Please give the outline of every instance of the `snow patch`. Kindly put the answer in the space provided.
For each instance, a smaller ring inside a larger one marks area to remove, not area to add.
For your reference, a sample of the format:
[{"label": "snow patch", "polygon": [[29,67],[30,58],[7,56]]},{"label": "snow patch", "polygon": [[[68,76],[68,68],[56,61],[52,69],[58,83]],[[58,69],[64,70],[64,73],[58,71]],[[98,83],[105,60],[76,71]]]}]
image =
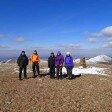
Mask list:
[{"label": "snow patch", "polygon": [[8,61],[5,60],[0,62],[0,66],[2,64],[7,64],[11,62],[13,60],[11,59],[7,60]]},{"label": "snow patch", "polygon": [[73,61],[76,63],[80,63],[80,59],[77,59]]},{"label": "snow patch", "polygon": [[[107,76],[107,74],[105,72],[105,70],[109,69],[107,68],[103,68],[93,67],[81,68],[83,67],[79,67],[77,68],[73,68],[72,73],[74,75],[78,75],[83,74],[81,75],[88,74],[101,75],[106,75]],[[48,73],[49,72],[49,68],[43,68],[45,69],[40,69],[41,72]],[[64,66],[62,69],[62,74],[67,74],[66,68]],[[17,74],[19,72],[16,67],[14,70]],[[32,71],[28,69],[27,72],[29,73],[33,72]]]},{"label": "snow patch", "polygon": [[[105,70],[108,68],[100,68],[94,67],[90,67],[84,68],[80,67],[78,68],[73,68],[72,73],[73,75],[86,74],[90,74],[103,75],[107,75],[105,72]],[[65,67],[64,66],[62,70],[64,75],[65,74],[67,73],[67,72]]]},{"label": "snow patch", "polygon": [[6,61],[5,64],[6,64],[12,61],[12,59],[10,59]]}]

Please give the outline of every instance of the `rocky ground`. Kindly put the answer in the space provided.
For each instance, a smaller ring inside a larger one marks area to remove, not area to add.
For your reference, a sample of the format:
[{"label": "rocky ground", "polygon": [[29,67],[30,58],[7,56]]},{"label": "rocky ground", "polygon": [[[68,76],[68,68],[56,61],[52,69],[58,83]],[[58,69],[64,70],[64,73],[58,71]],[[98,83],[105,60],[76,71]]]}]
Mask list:
[{"label": "rocky ground", "polygon": [[3,64],[5,65],[0,65],[0,112],[112,112],[112,80],[111,73],[112,65],[95,65],[93,66],[107,67],[111,69],[108,71],[105,71],[110,75],[108,76],[102,76],[85,74],[72,80],[69,80],[65,78],[63,80],[49,79],[49,75],[46,75],[44,72],[42,78],[37,77],[36,79],[31,78],[32,74],[33,73],[28,73],[28,75],[29,79],[20,81],[18,79],[18,74],[14,72],[14,67],[15,69],[16,64]]}]

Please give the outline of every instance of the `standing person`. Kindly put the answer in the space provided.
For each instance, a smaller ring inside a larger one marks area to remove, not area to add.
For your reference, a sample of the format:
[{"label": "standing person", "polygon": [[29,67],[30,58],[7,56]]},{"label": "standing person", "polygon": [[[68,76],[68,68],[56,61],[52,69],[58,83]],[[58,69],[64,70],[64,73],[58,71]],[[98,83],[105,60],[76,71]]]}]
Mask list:
[{"label": "standing person", "polygon": [[40,77],[40,73],[39,66],[40,58],[36,50],[35,50],[31,56],[30,55],[30,60],[32,63],[33,74],[33,78],[37,77],[36,76],[36,70],[38,74]]},{"label": "standing person", "polygon": [[67,70],[67,74],[69,79],[73,78],[72,77],[72,71],[74,64],[73,63],[73,59],[71,55],[70,56],[70,52],[68,52],[66,53],[65,62],[65,66]]},{"label": "standing person", "polygon": [[51,79],[55,78],[55,56],[53,52],[52,52],[49,58],[48,59],[48,66],[50,69],[50,77]]},{"label": "standing person", "polygon": [[[62,79],[62,69],[64,61],[64,58],[60,51],[59,50],[55,59],[55,64],[57,72],[57,79],[61,79],[60,78]],[[60,77],[59,75],[60,73]]]},{"label": "standing person", "polygon": [[22,80],[22,72],[24,69],[24,78],[27,79],[27,76],[26,71],[27,67],[29,60],[28,62],[28,57],[26,56],[25,51],[22,51],[20,55],[17,60],[17,63],[19,67],[19,80]]}]

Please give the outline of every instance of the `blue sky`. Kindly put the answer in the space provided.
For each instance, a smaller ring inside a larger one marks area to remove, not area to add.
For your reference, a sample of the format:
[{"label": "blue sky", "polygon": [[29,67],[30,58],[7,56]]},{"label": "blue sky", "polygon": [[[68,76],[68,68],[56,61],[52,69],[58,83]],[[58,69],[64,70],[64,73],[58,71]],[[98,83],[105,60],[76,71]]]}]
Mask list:
[{"label": "blue sky", "polygon": [[13,55],[20,53],[21,50],[25,50],[29,53],[35,49],[41,54],[45,55],[46,54],[52,51],[58,52],[56,51],[60,50],[63,52],[69,51],[73,53],[73,54],[82,55],[92,55],[105,54],[112,55],[111,50],[112,52],[112,1],[110,0],[0,0],[0,51],[0,55],[4,55],[8,54]]}]

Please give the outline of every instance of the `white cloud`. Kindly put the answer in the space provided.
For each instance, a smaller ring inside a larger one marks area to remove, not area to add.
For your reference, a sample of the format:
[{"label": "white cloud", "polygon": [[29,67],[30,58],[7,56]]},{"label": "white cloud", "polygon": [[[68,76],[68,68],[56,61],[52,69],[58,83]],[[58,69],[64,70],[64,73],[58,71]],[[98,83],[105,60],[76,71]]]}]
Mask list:
[{"label": "white cloud", "polygon": [[83,34],[87,37],[92,38],[101,37],[103,35],[99,32],[92,33],[86,32]]},{"label": "white cloud", "polygon": [[24,42],[26,40],[22,37],[19,37],[14,40],[17,42]]},{"label": "white cloud", "polygon": [[103,45],[102,47],[105,48],[112,48],[112,36],[111,38],[107,38],[107,39]]},{"label": "white cloud", "polygon": [[108,38],[107,41],[112,41],[112,37],[110,38]]},{"label": "white cloud", "polygon": [[91,43],[96,43],[97,42],[96,38],[88,38],[88,42]]},{"label": "white cloud", "polygon": [[100,47],[107,48],[112,48],[112,26],[107,26],[109,27],[106,27],[100,30],[99,32],[91,33],[86,32],[85,35],[88,39],[89,44],[90,43],[94,43],[98,41],[101,43],[102,43],[104,44]]},{"label": "white cloud", "polygon": [[98,32],[90,33],[88,32],[84,33],[86,37],[94,38],[101,37],[112,37],[112,26],[107,26],[109,27],[106,27],[102,29]]},{"label": "white cloud", "polygon": [[5,49],[10,48],[8,46],[4,45],[0,45],[0,49]]},{"label": "white cloud", "polygon": [[108,41],[110,42],[106,42],[102,47],[107,48],[112,48],[112,41]]},{"label": "white cloud", "polygon": [[78,44],[61,44],[57,46],[58,48],[65,49],[78,49],[82,47]]},{"label": "white cloud", "polygon": [[[64,46],[66,47],[67,47],[67,49],[63,47],[61,48],[57,46],[58,47],[54,46],[57,48],[49,49],[45,48],[47,47],[43,47],[41,48],[40,46],[34,47],[33,46],[31,47],[30,47],[30,46],[26,48],[25,46],[24,49],[19,49],[21,48],[14,49],[8,48],[8,46],[1,45],[2,48],[0,50],[1,54],[0,52],[0,56],[19,56],[22,50],[25,50],[27,55],[28,55],[28,56],[32,54],[33,50],[37,50],[37,51],[42,59],[43,56],[44,58],[49,56],[49,54],[53,51],[56,55],[57,53],[57,51],[60,50],[63,54],[65,57],[65,53],[68,51],[75,57],[73,58],[80,57],[91,57],[96,56],[101,54],[112,55],[112,49],[102,48],[96,48],[98,49],[94,48],[83,48],[81,47],[80,49],[80,47],[76,49],[76,46],[75,49],[72,45],[69,45],[73,47],[68,48],[70,47]],[[33,49],[29,49],[31,48],[32,48]]]},{"label": "white cloud", "polygon": [[103,36],[108,37],[112,37],[112,26],[108,26],[110,27],[107,27],[100,31]]}]

